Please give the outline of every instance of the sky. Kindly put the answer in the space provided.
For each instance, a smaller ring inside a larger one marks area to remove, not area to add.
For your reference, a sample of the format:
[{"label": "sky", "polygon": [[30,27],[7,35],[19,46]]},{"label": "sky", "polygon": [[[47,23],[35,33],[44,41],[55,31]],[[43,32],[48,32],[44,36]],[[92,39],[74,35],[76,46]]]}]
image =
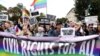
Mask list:
[{"label": "sky", "polygon": [[[47,8],[38,9],[37,11],[49,14],[54,15],[58,16],[56,17],[58,18],[65,17],[67,14],[71,9],[72,8],[74,7],[74,0],[47,0]],[[1,4],[6,7],[7,7],[7,8],[16,6],[18,3],[22,3],[29,11],[31,9],[32,11],[33,7],[29,5],[31,5],[31,3],[35,0],[0,0],[0,4]],[[47,11],[47,12],[46,13],[46,11]]]}]

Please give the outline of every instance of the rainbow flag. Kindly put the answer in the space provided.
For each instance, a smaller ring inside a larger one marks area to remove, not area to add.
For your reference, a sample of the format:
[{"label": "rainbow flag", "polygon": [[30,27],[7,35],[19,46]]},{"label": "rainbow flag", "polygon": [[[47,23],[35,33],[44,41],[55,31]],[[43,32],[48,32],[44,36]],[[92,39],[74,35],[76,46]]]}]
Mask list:
[{"label": "rainbow flag", "polygon": [[32,4],[30,5],[33,6],[34,6],[34,10],[42,8],[47,7],[47,0],[34,0]]}]

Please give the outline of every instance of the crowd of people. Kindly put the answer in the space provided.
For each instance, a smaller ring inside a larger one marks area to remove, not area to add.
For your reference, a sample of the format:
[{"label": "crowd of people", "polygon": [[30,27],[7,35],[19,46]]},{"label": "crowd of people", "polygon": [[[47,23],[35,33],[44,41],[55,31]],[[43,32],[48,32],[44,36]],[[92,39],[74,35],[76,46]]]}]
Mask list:
[{"label": "crowd of people", "polygon": [[20,20],[19,18],[17,22],[7,21],[5,21],[0,24],[0,31],[9,33],[14,34],[18,36],[30,36],[43,37],[47,36],[48,37],[53,36],[51,37],[56,37],[60,36],[61,27],[62,29],[63,27],[66,28],[70,27],[75,28],[75,35],[78,36],[84,36],[96,34],[100,34],[100,25],[98,24],[96,28],[94,25],[95,24],[91,24],[93,23],[87,25],[86,23],[77,23],[70,21],[65,21],[67,22],[63,24],[59,22],[53,23],[49,23],[44,25],[44,24],[39,23],[31,25],[30,24],[29,19],[27,18],[23,21],[20,17]]}]

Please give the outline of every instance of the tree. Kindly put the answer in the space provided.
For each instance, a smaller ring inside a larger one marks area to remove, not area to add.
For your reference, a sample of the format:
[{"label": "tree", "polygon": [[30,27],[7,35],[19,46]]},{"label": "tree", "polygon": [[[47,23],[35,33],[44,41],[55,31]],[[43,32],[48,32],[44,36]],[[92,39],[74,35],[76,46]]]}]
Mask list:
[{"label": "tree", "polygon": [[19,17],[20,18],[22,15],[22,11],[17,7],[15,7],[11,8],[11,6],[8,10],[8,13],[11,14],[12,14],[11,18],[9,14],[9,20],[13,21],[17,21]]},{"label": "tree", "polygon": [[36,17],[37,21],[41,21],[42,18],[45,18],[45,15],[42,13],[39,14],[41,15]]},{"label": "tree", "polygon": [[[20,18],[22,15],[22,11],[23,7],[24,7],[22,3],[18,3],[17,6],[13,7],[10,7],[8,10],[9,16],[9,20],[13,21],[17,21],[19,17]],[[25,10],[29,15],[29,11],[25,9]],[[12,14],[12,16],[9,15]]]},{"label": "tree", "polygon": [[82,0],[75,0],[75,10],[76,16],[78,19],[79,20],[83,20],[83,17],[85,17],[85,10],[87,10],[90,3],[90,0],[84,0],[86,1]]},{"label": "tree", "polygon": [[85,17],[85,10],[88,10],[88,12],[90,15],[88,16],[93,16],[97,15],[98,17],[99,23],[100,21],[100,0],[84,0],[86,1],[82,0],[76,0],[75,3],[75,11],[76,15],[79,20],[83,20],[83,17]]},{"label": "tree", "polygon": [[90,4],[89,12],[91,16],[94,15],[98,15],[99,11],[99,9],[98,0],[92,0]]},{"label": "tree", "polygon": [[91,0],[90,6],[89,10],[90,16],[98,16],[98,20],[100,23],[100,0]]},{"label": "tree", "polygon": [[23,7],[24,7],[22,3],[18,3],[17,6],[19,9],[23,9]]},{"label": "tree", "polygon": [[59,18],[55,21],[60,23],[64,23],[69,19],[65,18]]},{"label": "tree", "polygon": [[7,10],[7,8],[0,4],[0,12],[3,10]]}]

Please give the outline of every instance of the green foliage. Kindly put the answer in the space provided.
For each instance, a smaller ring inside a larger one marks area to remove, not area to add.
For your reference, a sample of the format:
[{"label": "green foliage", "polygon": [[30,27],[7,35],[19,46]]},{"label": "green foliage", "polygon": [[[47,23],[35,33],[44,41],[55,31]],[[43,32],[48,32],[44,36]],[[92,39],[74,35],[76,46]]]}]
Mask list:
[{"label": "green foliage", "polygon": [[98,0],[92,0],[90,4],[89,12],[91,16],[94,15],[98,15],[99,11],[99,7],[98,3],[99,5]]},{"label": "green foliage", "polygon": [[17,7],[15,7],[8,9],[8,13],[10,14],[11,12],[12,16],[11,18],[9,15],[9,20],[13,21],[17,21],[19,17],[20,18],[22,16],[22,12],[21,9],[16,6]]},{"label": "green foliage", "polygon": [[23,9],[23,7],[24,7],[22,3],[18,3],[17,6],[19,9]]},{"label": "green foliage", "polygon": [[91,4],[89,5],[91,5],[89,9],[90,16],[94,16],[97,15],[98,16],[98,20],[100,23],[100,0],[91,0]]},{"label": "green foliage", "polygon": [[39,16],[35,18],[38,20],[36,21],[41,21],[41,17]]},{"label": "green foliage", "polygon": [[83,20],[83,18],[85,15],[85,11],[88,7],[89,3],[89,0],[84,0],[86,1],[82,0],[76,0],[75,3],[75,12],[77,15],[75,16],[79,19],[77,20]]},{"label": "green foliage", "polygon": [[97,15],[98,17],[99,22],[100,20],[100,0],[84,0],[86,1],[82,0],[76,0],[75,5],[75,11],[76,15],[79,20],[83,20],[83,17],[85,17],[85,10],[89,9],[88,10],[88,11],[90,15],[88,16],[93,16]]},{"label": "green foliage", "polygon": [[[14,7],[10,7],[9,9],[5,9],[7,8],[2,5],[0,5],[0,12],[3,10],[5,10],[9,13],[7,13],[9,16],[9,20],[14,21],[18,21],[18,19],[22,17],[22,9],[24,8],[23,5],[24,4],[19,3]],[[27,14],[30,14],[28,10],[26,9],[25,9]]]},{"label": "green foliage", "polygon": [[7,10],[7,8],[0,4],[0,12],[3,10]]},{"label": "green foliage", "polygon": [[42,18],[45,18],[45,15],[42,13],[39,14],[41,15],[36,17],[37,21],[41,21]]},{"label": "green foliage", "polygon": [[28,10],[25,8],[24,7],[23,4],[19,3],[18,2],[17,6],[13,7],[8,9],[8,13],[11,14],[13,14],[12,17],[9,17],[9,20],[14,21],[18,21],[18,19],[22,17],[22,9],[24,8],[26,12],[28,15],[30,14]]},{"label": "green foliage", "polygon": [[67,18],[58,18],[56,21],[56,22],[65,23],[67,20]]}]

